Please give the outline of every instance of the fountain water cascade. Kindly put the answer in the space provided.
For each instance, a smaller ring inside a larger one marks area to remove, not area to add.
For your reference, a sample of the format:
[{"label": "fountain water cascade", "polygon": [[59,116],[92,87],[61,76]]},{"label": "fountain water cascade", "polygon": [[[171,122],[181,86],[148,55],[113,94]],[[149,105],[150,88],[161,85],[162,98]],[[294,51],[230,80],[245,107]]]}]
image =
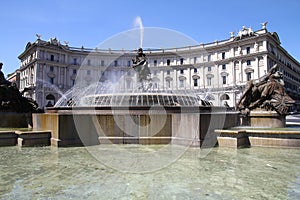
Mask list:
[{"label": "fountain water cascade", "polygon": [[[116,90],[114,85],[110,83],[98,83],[89,86],[83,89],[81,87],[77,88],[75,87],[66,93],[59,99],[55,105],[55,107],[77,107],[82,106],[87,107],[120,106],[153,106],[157,105],[166,106],[210,106],[209,102],[201,99],[194,93],[186,90],[180,91],[156,90],[151,87],[145,91],[140,89],[141,84],[135,85],[136,90]],[[119,85],[124,85],[120,80]]]},{"label": "fountain water cascade", "polygon": [[135,26],[138,26],[140,31],[140,43],[139,47],[142,48],[143,46],[143,41],[144,29],[141,17],[139,16],[137,16],[135,20]]}]

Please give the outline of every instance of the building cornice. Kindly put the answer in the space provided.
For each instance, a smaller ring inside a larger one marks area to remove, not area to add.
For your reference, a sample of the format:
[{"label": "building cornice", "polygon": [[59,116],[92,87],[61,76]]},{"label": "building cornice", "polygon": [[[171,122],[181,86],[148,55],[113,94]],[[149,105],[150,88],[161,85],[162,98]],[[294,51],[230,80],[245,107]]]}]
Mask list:
[{"label": "building cornice", "polygon": [[[178,47],[174,48],[156,49],[150,49],[145,48],[144,51],[147,56],[162,56],[160,55],[168,56],[177,55],[198,53],[202,51],[204,54],[210,51],[215,51],[215,49],[226,48],[231,45],[237,46],[242,45],[245,43],[252,42],[255,37],[258,39],[262,37],[269,36],[276,42],[280,45],[279,37],[278,37],[277,33],[271,33],[263,29],[254,32],[254,35],[248,36],[242,37],[244,38],[239,38],[239,36],[231,37],[228,39],[202,44],[192,46]],[[33,43],[28,42],[26,46],[25,51],[18,56],[19,60],[29,51],[35,47],[39,47],[48,48],[52,50],[64,51],[70,53],[87,54],[109,56],[126,55],[131,56],[136,54],[136,50],[121,50],[105,49],[77,47],[72,47],[67,45],[62,45],[56,38],[52,38],[48,41],[44,41],[39,38]]]}]

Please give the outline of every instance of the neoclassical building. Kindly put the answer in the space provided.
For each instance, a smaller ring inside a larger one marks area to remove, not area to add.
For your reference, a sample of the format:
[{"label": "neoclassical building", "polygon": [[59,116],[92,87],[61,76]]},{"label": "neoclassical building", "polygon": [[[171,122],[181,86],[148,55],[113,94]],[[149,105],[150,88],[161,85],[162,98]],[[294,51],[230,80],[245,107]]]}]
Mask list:
[{"label": "neoclassical building", "polygon": [[[147,57],[153,83],[153,90],[172,90],[193,91],[201,98],[209,101],[216,106],[222,105],[226,102],[229,106],[234,107],[239,100],[247,81],[251,79],[257,79],[265,75],[274,64],[278,64],[280,69],[284,76],[286,90],[290,96],[298,102],[299,98],[300,74],[300,64],[283,48],[276,32],[269,32],[266,28],[266,23],[262,23],[262,29],[254,31],[250,28],[242,27],[238,34],[230,33],[230,37],[224,40],[193,46],[165,49],[143,49]],[[134,90],[134,84],[137,80],[137,75],[132,68],[132,60],[137,52],[127,50],[95,49],[70,47],[66,41],[63,45],[55,37],[46,42],[38,34],[36,41],[28,43],[19,57],[21,61],[20,69],[18,69],[20,90],[29,87],[35,88],[26,95],[36,100],[39,105],[44,108],[48,103],[55,104],[62,94],[72,88],[80,76],[86,85],[96,81],[104,81],[109,79],[113,82],[120,81],[119,89],[128,90]]]}]

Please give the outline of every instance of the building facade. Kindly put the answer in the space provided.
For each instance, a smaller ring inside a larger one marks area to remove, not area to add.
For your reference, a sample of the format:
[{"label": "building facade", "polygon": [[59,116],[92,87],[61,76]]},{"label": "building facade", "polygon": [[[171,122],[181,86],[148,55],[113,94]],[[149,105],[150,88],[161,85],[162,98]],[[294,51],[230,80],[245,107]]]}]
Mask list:
[{"label": "building facade", "polygon": [[[177,48],[150,50],[152,49],[143,49],[147,57],[153,83],[153,90],[193,91],[201,98],[210,101],[213,105],[220,106],[227,104],[231,107],[235,107],[241,96],[246,83],[251,79],[257,79],[266,74],[273,65],[277,64],[284,77],[286,91],[294,100],[299,101],[300,73],[300,64],[282,47],[277,33],[268,31],[264,22],[260,30],[254,31],[250,28],[243,27],[237,35],[231,33],[229,39],[193,46]],[[132,90],[137,80],[137,75],[132,68],[132,60],[137,52],[121,50],[107,50],[70,47],[67,43],[61,44],[55,37],[46,42],[37,35],[37,40],[32,43],[28,43],[23,53],[18,57],[21,61],[19,89],[23,90],[27,86],[35,89],[26,95],[36,100],[40,107],[48,105],[54,105],[60,97],[74,86],[79,77],[88,85],[92,82],[109,80],[122,82],[119,89]]]}]

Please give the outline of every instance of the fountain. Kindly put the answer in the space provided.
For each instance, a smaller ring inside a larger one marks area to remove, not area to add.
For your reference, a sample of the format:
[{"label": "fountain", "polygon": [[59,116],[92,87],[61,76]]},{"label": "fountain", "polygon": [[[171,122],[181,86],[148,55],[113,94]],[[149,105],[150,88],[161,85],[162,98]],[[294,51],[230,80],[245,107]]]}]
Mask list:
[{"label": "fountain", "polygon": [[[24,198],[37,199],[70,199],[167,199],[171,198],[194,199],[201,198],[222,199],[277,199],[296,199],[299,194],[299,149],[259,148],[247,148],[236,151],[228,148],[199,148],[200,147],[213,147],[216,143],[215,129],[221,129],[225,132],[217,133],[220,147],[227,141],[240,139],[232,135],[246,135],[251,142],[249,129],[226,129],[234,126],[238,118],[237,113],[228,111],[223,107],[215,107],[200,98],[193,92],[184,91],[156,90],[148,73],[142,73],[145,66],[135,65],[130,67],[136,74],[137,82],[132,89],[122,88],[122,78],[117,81],[98,81],[83,87],[79,80],[72,90],[66,92],[54,107],[46,109],[46,113],[33,114],[34,128],[40,130],[51,131],[51,145],[56,146],[69,146],[69,148],[36,147],[32,148],[2,147],[0,151],[1,169],[0,174],[1,182],[0,199],[20,199]],[[286,107],[292,101],[282,101],[285,105],[277,105],[277,98],[264,97],[268,104],[250,93],[264,90],[253,81],[239,104],[243,123],[254,125],[255,121],[250,113],[265,105],[263,113],[270,112],[282,113],[287,111]],[[282,121],[276,125],[283,124],[285,118],[281,117]],[[85,145],[85,148],[73,147],[79,145]],[[279,96],[286,100],[288,96]],[[115,144],[132,144],[130,145],[113,145]],[[187,148],[196,145],[198,148]],[[263,133],[268,129],[264,126]]]},{"label": "fountain", "polygon": [[[180,144],[185,146],[210,147],[216,145],[216,138],[213,133],[213,129],[234,126],[237,116],[237,112],[227,112],[225,107],[212,106],[209,102],[199,98],[193,90],[173,90],[158,85],[152,79],[153,77],[149,68],[147,56],[151,55],[151,49],[147,47],[147,54],[141,49],[145,45],[155,48],[157,40],[150,39],[146,37],[155,35],[159,37],[160,45],[165,43],[168,38],[174,46],[174,41],[192,41],[180,35],[171,36],[169,30],[155,29],[145,29],[142,24],[141,17],[136,17],[135,24],[139,26],[137,39],[135,31],[130,31],[123,34],[122,43],[119,37],[115,37],[117,42],[106,41],[111,59],[116,60],[120,57],[132,58],[131,66],[117,75],[105,76],[103,71],[93,73],[98,76],[93,81],[86,84],[86,71],[83,66],[78,72],[74,87],[63,95],[57,102],[54,107],[47,107],[45,114],[33,114],[34,127],[38,130],[51,130],[51,146],[66,146],[81,145],[88,146],[102,144]],[[130,38],[134,38],[129,44],[139,41],[138,50],[125,50],[119,47],[122,51],[111,50],[116,42],[119,45],[127,44]],[[126,83],[126,75],[129,71],[132,75],[133,82],[130,88],[124,87]],[[115,65],[108,64],[107,70],[115,71]],[[97,50],[103,49],[105,43]]]},{"label": "fountain", "polygon": [[[182,91],[158,90],[153,87],[154,84],[151,78],[146,56],[140,47],[133,62],[132,69],[137,75],[137,81],[131,90],[122,88],[124,84],[121,77],[115,84],[108,80],[91,84],[85,87],[79,87],[83,84],[76,85],[59,100],[53,108],[47,108],[46,114],[34,114],[34,124],[36,128],[44,130],[52,130],[51,145],[56,146],[83,145],[87,146],[97,144],[113,143],[114,144],[126,143],[141,144],[165,144],[174,143],[178,144],[198,146],[202,145],[206,136],[215,128],[221,128],[235,124],[236,112],[226,113],[226,107],[212,107],[210,103],[199,98],[194,92]],[[214,146],[216,142],[216,138],[204,144],[208,146]],[[215,118],[218,118],[220,123],[214,123]],[[225,119],[227,123],[223,123]]]},{"label": "fountain", "polygon": [[[227,112],[224,107],[215,107],[202,100],[193,92],[184,91],[156,90],[151,79],[146,74],[136,74],[138,80],[132,89],[120,88],[124,84],[120,78],[116,84],[112,81],[98,81],[82,88],[79,80],[72,90],[66,92],[53,108],[48,108],[44,114],[33,114],[34,129],[51,131],[51,145],[56,146],[70,146],[85,145],[85,148],[77,147],[61,148],[39,147],[30,148],[4,147],[0,149],[1,170],[0,175],[1,181],[0,199],[7,199],[157,199],[181,198],[186,199],[262,199],[296,199],[299,194],[299,149],[259,148],[247,148],[236,151],[228,148],[209,148],[209,155],[206,148],[186,148],[194,145],[198,147],[213,147],[216,143],[216,135],[212,132],[217,128],[224,130],[218,138],[220,147],[224,144],[226,131],[223,129],[233,127],[238,118],[236,112]],[[242,119],[245,124],[249,123],[253,126],[255,120],[251,120],[250,105],[260,99],[252,98],[246,91],[239,108],[243,115]],[[269,112],[286,112],[285,105],[278,106],[275,98],[265,98],[269,103],[265,105]],[[137,65],[130,68],[136,73],[142,73],[141,66]],[[254,83],[248,91],[255,91],[258,84]],[[250,133],[239,130],[238,134],[248,134],[250,140]],[[235,140],[233,133],[226,132]],[[156,144],[154,145],[133,145],[135,144]],[[113,145],[115,144],[134,144],[132,145]],[[263,100],[257,106],[262,107]]]}]

